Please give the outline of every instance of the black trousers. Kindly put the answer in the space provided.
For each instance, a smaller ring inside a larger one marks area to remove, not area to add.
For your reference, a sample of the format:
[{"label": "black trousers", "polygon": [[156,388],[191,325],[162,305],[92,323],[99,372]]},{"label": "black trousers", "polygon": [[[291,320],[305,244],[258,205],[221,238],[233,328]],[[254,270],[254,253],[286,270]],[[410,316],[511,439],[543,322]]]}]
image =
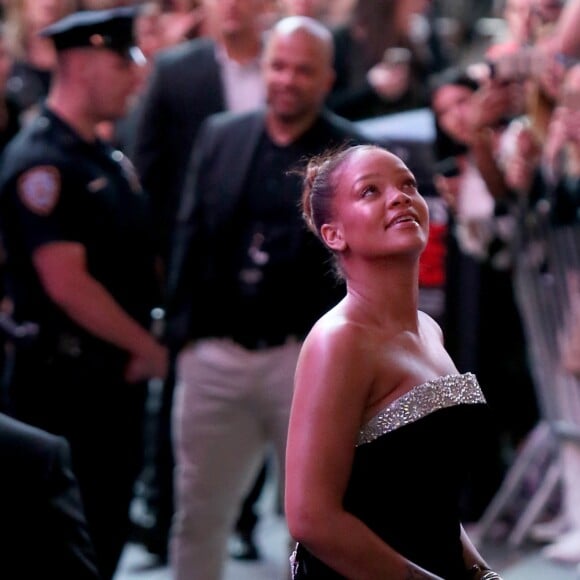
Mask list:
[{"label": "black trousers", "polygon": [[102,579],[112,579],[129,532],[129,508],[133,493],[134,481],[141,467],[143,418],[146,389],[145,384],[129,385],[123,379],[124,360],[118,357],[110,358],[99,353],[84,353],[78,356],[46,354],[39,347],[16,351],[10,355],[11,372],[7,375],[10,413],[17,418],[56,434],[66,437],[71,447],[73,466],[80,488],[86,516]]}]

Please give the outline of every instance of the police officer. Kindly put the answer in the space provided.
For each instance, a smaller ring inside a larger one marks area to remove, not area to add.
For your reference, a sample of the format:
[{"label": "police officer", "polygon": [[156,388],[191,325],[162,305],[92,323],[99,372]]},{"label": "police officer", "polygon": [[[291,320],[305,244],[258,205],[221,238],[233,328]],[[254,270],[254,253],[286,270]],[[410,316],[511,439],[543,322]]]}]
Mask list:
[{"label": "police officer", "polygon": [[20,419],[68,438],[72,449],[73,464],[80,485],[89,526],[103,579],[112,577],[125,541],[129,524],[128,511],[134,480],[140,465],[143,405],[147,379],[166,375],[167,353],[148,330],[150,313],[159,298],[146,199],[128,159],[98,138],[98,123],[113,121],[125,114],[128,100],[138,83],[137,62],[142,56],[133,44],[134,9],[122,9],[76,12],[46,28],[42,33],[54,41],[59,61],[47,101],[39,116],[9,143],[0,172],[0,224],[7,253],[7,288],[15,323],[32,322],[39,328],[36,340],[13,344],[5,377],[11,413]]}]

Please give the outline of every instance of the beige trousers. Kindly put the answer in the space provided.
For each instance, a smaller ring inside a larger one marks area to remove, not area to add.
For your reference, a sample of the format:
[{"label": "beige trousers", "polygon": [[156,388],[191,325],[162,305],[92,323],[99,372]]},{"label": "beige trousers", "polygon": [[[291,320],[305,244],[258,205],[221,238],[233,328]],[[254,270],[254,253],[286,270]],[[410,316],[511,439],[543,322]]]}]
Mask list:
[{"label": "beige trousers", "polygon": [[220,580],[222,576],[228,537],[233,526],[242,500],[249,489],[270,445],[277,456],[279,481],[284,482],[284,460],[294,375],[301,343],[292,340],[281,346],[251,352],[227,339],[203,339],[184,349],[177,360],[177,381],[173,411],[173,428],[176,469],[175,475],[176,511],[170,540],[170,556],[175,580]]}]

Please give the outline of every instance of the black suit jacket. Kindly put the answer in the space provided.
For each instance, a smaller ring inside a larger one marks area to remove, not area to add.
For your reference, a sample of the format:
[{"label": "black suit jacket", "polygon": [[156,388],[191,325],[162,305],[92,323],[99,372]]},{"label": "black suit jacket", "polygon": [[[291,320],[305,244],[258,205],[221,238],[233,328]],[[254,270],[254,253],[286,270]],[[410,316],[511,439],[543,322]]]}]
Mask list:
[{"label": "black suit jacket", "polygon": [[37,580],[41,578],[68,578],[78,580],[96,580],[98,576],[92,545],[88,533],[79,491],[76,480],[72,472],[68,445],[65,440],[0,414],[0,578],[7,580]]},{"label": "black suit jacket", "polygon": [[145,190],[151,195],[154,214],[162,231],[160,243],[164,246],[173,227],[176,209],[192,147],[201,123],[210,115],[225,110],[225,101],[219,65],[216,59],[216,46],[214,41],[202,37],[164,51],[158,56],[146,89],[137,110],[135,142],[129,148],[129,155],[135,164]]},{"label": "black suit jacket", "polygon": [[[265,128],[265,111],[259,110],[248,113],[239,114],[227,112],[210,117],[201,128],[197,138],[182,195],[168,281],[168,341],[178,349],[186,339],[208,336],[227,336],[228,328],[224,326],[222,313],[227,307],[224,268],[233,249],[230,235],[247,178]],[[344,288],[335,280],[329,253],[304,225],[295,232],[294,246],[298,248],[296,259],[298,275],[291,281],[295,299],[301,307],[287,334],[305,335],[319,316],[334,304],[344,293]],[[316,136],[303,152],[306,157],[347,142],[362,142],[362,137],[351,123],[323,110],[315,123]],[[297,201],[301,194],[297,190]]]}]

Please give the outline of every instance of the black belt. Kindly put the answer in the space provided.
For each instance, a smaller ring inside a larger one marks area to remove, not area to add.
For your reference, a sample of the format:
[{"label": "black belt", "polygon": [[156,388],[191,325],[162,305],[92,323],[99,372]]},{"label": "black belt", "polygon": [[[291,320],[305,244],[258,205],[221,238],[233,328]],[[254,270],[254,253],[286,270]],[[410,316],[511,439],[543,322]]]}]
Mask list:
[{"label": "black belt", "polygon": [[237,334],[227,336],[233,341],[248,350],[255,351],[264,350],[281,346],[290,342],[296,342],[299,340],[297,336],[292,334],[288,334],[267,336],[256,336]]}]

